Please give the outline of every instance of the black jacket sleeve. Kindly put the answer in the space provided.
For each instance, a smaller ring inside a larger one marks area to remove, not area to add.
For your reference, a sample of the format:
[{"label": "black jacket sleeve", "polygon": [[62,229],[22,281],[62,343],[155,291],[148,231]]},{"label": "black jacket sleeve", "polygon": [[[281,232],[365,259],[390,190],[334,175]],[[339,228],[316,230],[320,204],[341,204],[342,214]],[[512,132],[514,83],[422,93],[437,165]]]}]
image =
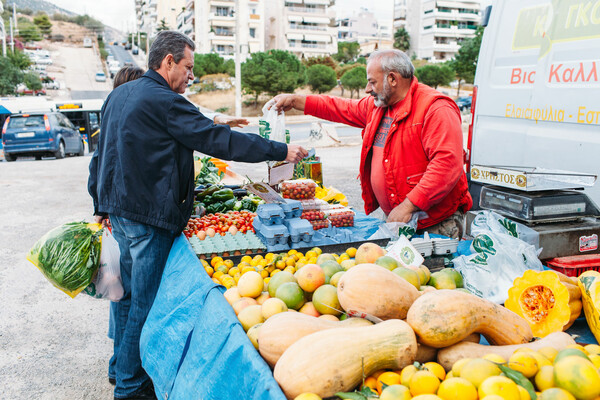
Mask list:
[{"label": "black jacket sleeve", "polygon": [[170,106],[167,123],[169,134],[187,147],[221,159],[245,162],[258,162],[270,160],[281,161],[287,157],[287,144],[268,140],[257,135],[233,131],[227,125],[217,125],[200,113],[194,105],[181,96],[175,96]]}]

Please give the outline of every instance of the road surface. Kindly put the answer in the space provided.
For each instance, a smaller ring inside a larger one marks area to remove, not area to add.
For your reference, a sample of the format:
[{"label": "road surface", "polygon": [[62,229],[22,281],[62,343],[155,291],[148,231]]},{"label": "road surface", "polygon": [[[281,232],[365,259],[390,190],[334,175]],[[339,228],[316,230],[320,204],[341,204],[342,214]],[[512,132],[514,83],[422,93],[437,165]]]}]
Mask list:
[{"label": "road surface", "polygon": [[106,45],[106,50],[110,49],[115,59],[119,61],[121,68],[126,63],[131,63],[135,66],[137,64],[132,55],[129,51],[125,50],[123,46],[115,45]]}]

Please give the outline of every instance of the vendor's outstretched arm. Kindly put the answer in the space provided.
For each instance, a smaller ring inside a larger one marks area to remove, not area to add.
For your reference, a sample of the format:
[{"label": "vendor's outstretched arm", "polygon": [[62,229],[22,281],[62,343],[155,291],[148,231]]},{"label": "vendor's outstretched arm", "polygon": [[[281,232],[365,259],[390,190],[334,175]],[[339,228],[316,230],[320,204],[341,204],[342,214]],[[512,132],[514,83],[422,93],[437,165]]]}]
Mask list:
[{"label": "vendor's outstretched arm", "polygon": [[297,110],[304,111],[305,107],[306,97],[305,95],[287,94],[279,94],[272,99],[274,103],[269,109],[274,106],[276,110],[286,112],[293,108]]}]

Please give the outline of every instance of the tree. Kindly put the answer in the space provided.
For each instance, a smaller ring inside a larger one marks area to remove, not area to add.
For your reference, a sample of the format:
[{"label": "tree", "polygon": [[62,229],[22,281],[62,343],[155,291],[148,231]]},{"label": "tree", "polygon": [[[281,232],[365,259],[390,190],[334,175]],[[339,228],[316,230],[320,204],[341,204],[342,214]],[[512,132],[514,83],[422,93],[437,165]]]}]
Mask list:
[{"label": "tree", "polygon": [[341,78],[341,82],[344,87],[350,90],[350,96],[352,99],[352,94],[354,90],[357,92],[357,99],[358,97],[360,89],[365,87],[367,83],[366,70],[365,66],[361,66],[352,69],[345,73]]},{"label": "tree", "polygon": [[335,70],[338,65],[336,61],[330,56],[317,56],[313,57],[310,57],[306,59],[303,60],[303,63],[307,68],[312,66],[315,65],[319,64],[328,66]]},{"label": "tree", "polygon": [[357,57],[359,53],[360,49],[360,44],[357,42],[338,42],[338,52],[335,54],[333,54],[333,58],[339,62],[346,63],[354,61]]},{"label": "tree", "polygon": [[307,78],[307,82],[310,86],[312,91],[321,94],[329,91],[334,88],[337,84],[337,80],[335,72],[331,67],[324,65],[320,64],[316,64],[309,67],[306,72]]},{"label": "tree", "polygon": [[168,30],[170,29],[167,23],[165,18],[163,18],[160,22],[160,24],[156,29],[158,32]]},{"label": "tree", "polygon": [[15,52],[7,52],[7,56],[11,63],[17,68],[22,71],[29,67],[32,63],[28,56],[22,51],[15,49]]},{"label": "tree", "polygon": [[23,75],[21,71],[15,66],[12,63],[8,57],[0,57],[0,95],[7,95],[14,94],[15,92],[16,85],[22,81]]},{"label": "tree", "polygon": [[367,59],[365,57],[361,56],[357,58],[356,63],[366,65],[367,63]]},{"label": "tree", "polygon": [[40,32],[36,25],[30,23],[24,24],[19,22],[19,36],[23,42],[38,41],[42,39]]},{"label": "tree", "polygon": [[400,27],[394,34],[394,45],[393,43],[394,48],[398,49],[404,52],[408,51],[410,47],[410,36],[409,34],[404,27]]},{"label": "tree", "polygon": [[34,17],[33,22],[38,28],[40,30],[41,34],[48,37],[51,33],[52,29],[52,24],[49,19],[48,15],[44,13],[40,13]]},{"label": "tree", "polygon": [[285,92],[292,92],[304,83],[305,79],[305,72],[304,67],[298,58],[291,53],[281,50],[271,50],[267,52],[255,52],[241,66],[242,78],[242,87],[246,93],[254,95],[256,105],[260,94],[265,93],[272,95]]},{"label": "tree", "polygon": [[207,75],[211,75],[215,74],[224,73],[234,76],[235,66],[233,60],[225,61],[222,57],[215,53],[200,54],[195,53],[194,56],[194,67],[193,72],[195,76],[200,77]]},{"label": "tree", "polygon": [[420,82],[437,89],[438,85],[448,85],[454,78],[454,72],[449,66],[445,65],[432,65],[426,65],[416,69],[415,74]]},{"label": "tree", "polygon": [[473,83],[480,49],[482,36],[484,27],[479,26],[477,29],[473,38],[465,39],[462,43],[460,48],[454,59],[450,62],[458,80],[457,96],[459,95],[461,82],[463,80],[468,83]]},{"label": "tree", "polygon": [[23,79],[24,84],[26,85],[28,89],[33,90],[38,90],[42,89],[42,85],[41,81],[39,77],[36,73],[32,72],[28,72],[24,74]]}]

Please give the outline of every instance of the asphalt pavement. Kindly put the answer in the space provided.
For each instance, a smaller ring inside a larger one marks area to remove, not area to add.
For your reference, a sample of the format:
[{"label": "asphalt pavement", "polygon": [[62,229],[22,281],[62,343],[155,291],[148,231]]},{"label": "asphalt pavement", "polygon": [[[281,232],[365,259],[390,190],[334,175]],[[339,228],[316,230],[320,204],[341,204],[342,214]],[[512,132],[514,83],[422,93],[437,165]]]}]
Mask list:
[{"label": "asphalt pavement", "polygon": [[130,51],[126,50],[123,46],[117,45],[106,45],[106,50],[110,49],[115,59],[120,62],[121,68],[126,63],[131,63],[135,66],[137,64],[132,55]]}]

